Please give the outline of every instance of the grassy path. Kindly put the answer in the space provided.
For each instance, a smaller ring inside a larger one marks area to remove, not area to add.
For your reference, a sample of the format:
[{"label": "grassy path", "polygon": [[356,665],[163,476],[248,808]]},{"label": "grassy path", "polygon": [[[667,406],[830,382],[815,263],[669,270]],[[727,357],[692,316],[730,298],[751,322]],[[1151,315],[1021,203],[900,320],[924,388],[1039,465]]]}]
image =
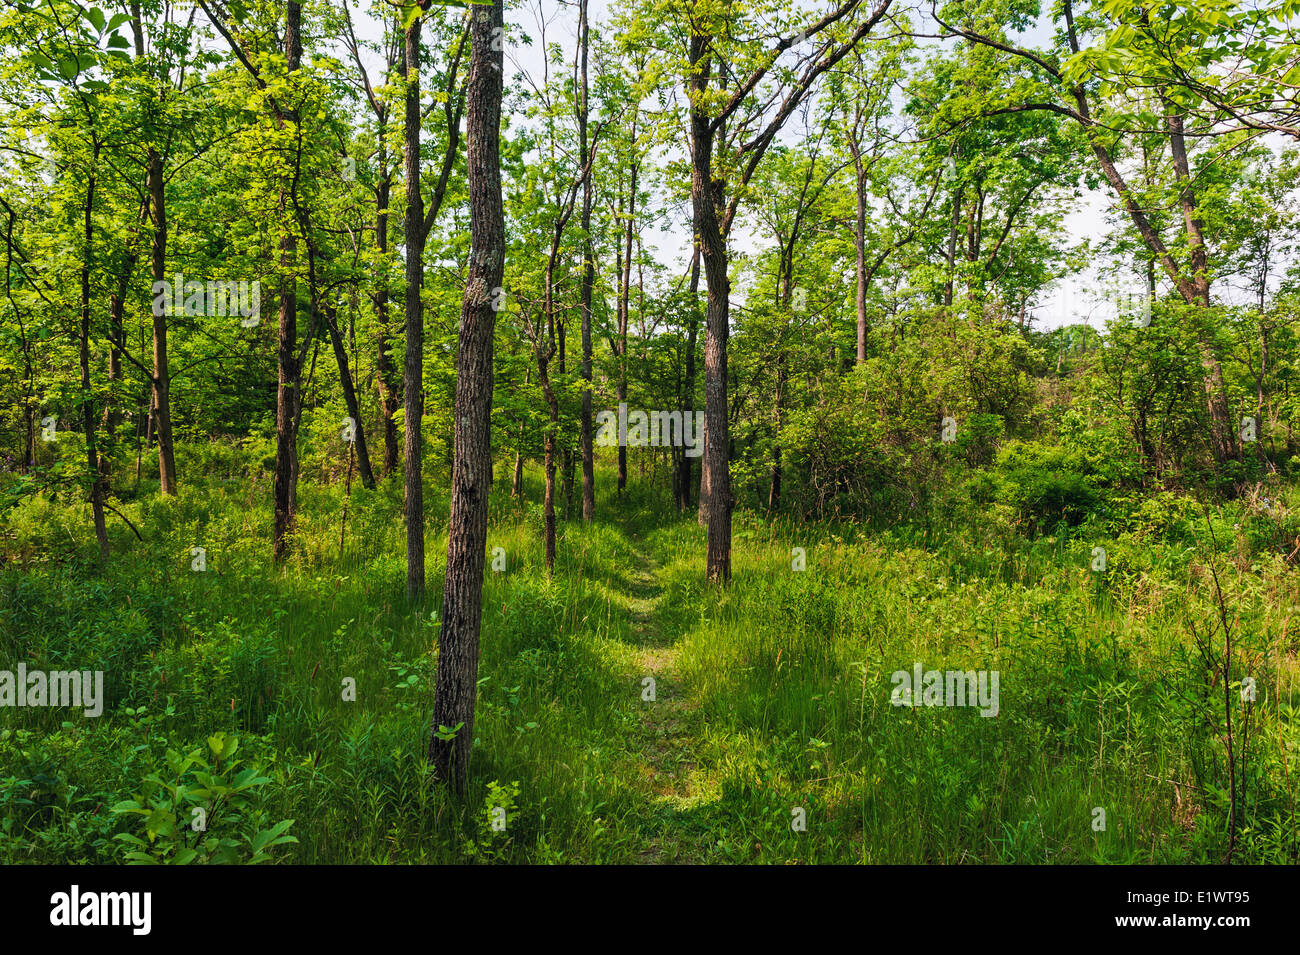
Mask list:
[{"label": "grassy path", "polygon": [[[629,543],[633,549],[624,604],[631,619],[636,662],[635,683],[641,699],[638,725],[628,748],[627,778],[646,797],[649,807],[642,832],[646,848],[638,854],[637,862],[666,863],[697,861],[697,849],[687,832],[689,812],[699,803],[702,789],[698,761],[702,720],[678,669],[681,636],[664,627],[667,607],[657,564],[640,539],[629,534]],[[653,699],[647,699],[646,677],[653,680]]]}]

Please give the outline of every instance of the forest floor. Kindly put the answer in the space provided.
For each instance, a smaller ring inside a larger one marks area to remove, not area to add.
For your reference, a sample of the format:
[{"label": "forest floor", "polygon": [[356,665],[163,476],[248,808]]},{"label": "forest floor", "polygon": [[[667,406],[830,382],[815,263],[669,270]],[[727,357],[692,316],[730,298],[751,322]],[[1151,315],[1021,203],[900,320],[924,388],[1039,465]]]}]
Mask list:
[{"label": "forest floor", "polygon": [[[1219,555],[1190,537],[1089,526],[1030,539],[979,520],[924,527],[802,524],[737,510],[730,587],[704,583],[704,529],[644,482],[600,497],[594,523],[562,522],[553,574],[542,566],[538,481],[530,473],[524,501],[494,494],[488,545],[507,554],[507,570],[487,573],[470,797],[457,802],[429,777],[425,758],[437,641],[445,494],[429,479],[428,598],[414,606],[405,602],[400,480],[370,490],[304,483],[293,557],[283,569],[270,564],[265,484],[229,478],[118,502],[144,539],[114,521],[110,564],[98,567],[86,508],[35,498],[10,511],[0,567],[0,659],[105,672],[104,716],[88,720],[59,708],[6,708],[0,715],[0,862],[166,861],[653,863],[712,862],[1218,862],[1225,852],[1222,712],[1204,704],[1208,682],[1191,633],[1218,610],[1206,568],[1214,560],[1264,700],[1253,717],[1237,861],[1300,861],[1293,778],[1282,755],[1299,746],[1300,667],[1291,616],[1300,603],[1300,572],[1285,557],[1243,537],[1262,518],[1239,507],[1217,512],[1215,535],[1238,546]],[[968,706],[896,706],[895,677],[916,667],[1001,674],[996,714]],[[212,805],[197,776],[246,787]],[[206,835],[184,825],[196,805],[209,809]],[[1108,550],[1107,574],[1089,570],[1094,546]],[[192,569],[193,547],[206,547],[207,570]]]}]

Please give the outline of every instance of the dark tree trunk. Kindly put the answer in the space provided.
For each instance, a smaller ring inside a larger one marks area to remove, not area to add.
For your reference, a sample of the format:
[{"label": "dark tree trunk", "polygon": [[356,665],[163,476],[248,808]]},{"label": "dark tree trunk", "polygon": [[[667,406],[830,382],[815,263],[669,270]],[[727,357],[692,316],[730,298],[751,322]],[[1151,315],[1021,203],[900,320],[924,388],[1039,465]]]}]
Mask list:
[{"label": "dark tree trunk", "polygon": [[[401,384],[392,361],[389,322],[389,292],[385,283],[375,292],[374,299],[378,329],[376,373],[384,440],[384,475],[391,474],[398,468],[398,441],[395,417],[400,402]],[[392,179],[386,168],[386,154],[381,153],[381,179],[377,190],[376,247],[382,258],[386,258],[389,246],[388,237],[389,203]]]},{"label": "dark tree trunk", "polygon": [[406,352],[403,383],[404,395],[405,512],[408,562],[407,595],[412,600],[422,597],[425,587],[425,554],[422,482],[423,356],[423,313],[421,292],[423,277],[424,230],[423,226],[424,208],[420,185],[420,102],[419,63],[421,18],[417,16],[405,33],[406,88],[404,101],[406,198],[405,227],[405,266]]},{"label": "dark tree trunk", "polygon": [[776,435],[772,450],[768,509],[773,512],[779,510],[782,480],[782,451],[780,441],[781,430],[784,425],[784,413],[783,400],[787,378],[786,357],[783,350],[777,356],[777,384],[774,398],[777,412]]},{"label": "dark tree trunk", "polygon": [[[170,380],[167,339],[168,329],[166,310],[155,308],[152,322],[153,330],[152,417],[158,445],[160,488],[164,495],[176,495],[176,474],[170,412]],[[151,249],[151,271],[154,283],[166,281],[166,245],[168,232],[162,157],[151,148],[148,153],[147,179],[153,213],[153,237]]]},{"label": "dark tree trunk", "polygon": [[341,383],[348,412],[355,425],[355,450],[361,479],[365,487],[372,488],[376,485],[371,466],[360,409],[349,364],[346,348],[337,326],[336,314],[332,307],[326,306],[321,310],[330,336],[339,370]]},{"label": "dark tree trunk", "polygon": [[[505,236],[499,160],[499,138],[503,57],[499,42],[503,25],[503,0],[472,7],[472,47],[467,96],[467,185],[470,209],[471,255],[460,323],[455,412],[455,439],[448,549],[431,741],[428,753],[437,777],[463,795],[467,787],[469,758],[472,745],[488,511],[488,483],[491,466],[490,426],[493,386],[494,290],[500,288],[504,270]],[[450,740],[439,730],[458,728]]]},{"label": "dark tree trunk", "polygon": [[[633,162],[631,170],[629,195],[624,240],[624,248],[622,253],[618,313],[618,338],[619,378],[617,388],[618,401],[620,405],[627,400],[627,340],[630,317],[630,304],[631,260],[637,192],[638,164]],[[620,435],[618,445],[618,468],[617,489],[620,493],[627,485],[627,452],[624,436]],[[636,133],[633,125],[633,138]]]},{"label": "dark tree trunk", "polygon": [[[94,406],[91,388],[90,363],[90,325],[91,321],[90,284],[93,232],[92,214],[96,188],[96,175],[93,170],[89,177],[83,215],[83,239],[82,266],[80,270],[80,319],[79,330],[82,422],[86,448],[87,472],[90,483],[90,499],[100,559],[104,563],[110,557],[104,511],[104,484],[100,469],[96,440]],[[95,155],[97,159],[98,148],[96,144]]]},{"label": "dark tree trunk", "polygon": [[[682,408],[683,412],[692,411],[692,421],[698,412],[694,402],[696,371],[696,354],[699,319],[698,296],[700,269],[699,236],[695,235],[690,281],[690,303]],[[692,459],[684,453],[680,457],[678,466],[680,471],[678,482],[680,497],[678,504],[679,511],[684,513],[691,505]]]},{"label": "dark tree trunk", "polygon": [[[108,447],[100,457],[99,466],[101,478],[107,488],[111,473],[110,455],[117,431],[123,420],[123,413],[117,404],[117,393],[123,378],[121,345],[124,335],[124,320],[125,298],[130,277],[135,269],[136,255],[132,250],[127,256],[120,274],[116,291],[110,296],[109,309],[110,337],[109,368],[110,396],[104,411],[104,426]],[[147,215],[147,206],[143,213]]]},{"label": "dark tree trunk", "polygon": [[[297,255],[297,234],[292,225],[281,241],[281,267],[290,273],[281,277],[278,330],[277,361],[278,367],[276,447],[273,493],[274,507],[273,558],[278,563],[287,555],[295,518],[297,465],[296,428],[300,398],[299,391],[301,373],[297,352],[297,297],[295,268]],[[302,52],[300,27],[301,5],[291,0],[287,5],[285,41],[287,73],[293,73],[299,68]],[[296,178],[280,193],[282,211],[294,203],[297,185]],[[295,110],[285,110],[281,120],[295,125],[299,119]]]},{"label": "dark tree trunk", "polygon": [[[571,444],[566,440],[560,454],[560,460],[562,468],[562,489],[565,505],[565,520],[570,520],[575,482],[575,458]],[[558,342],[558,369],[562,383],[567,380],[566,327],[562,322],[557,328]]]},{"label": "dark tree trunk", "polygon": [[[732,507],[728,457],[730,441],[727,407],[727,343],[729,332],[729,283],[727,254],[716,205],[718,197],[711,173],[715,129],[702,104],[691,109],[692,153],[692,203],[696,230],[700,238],[707,288],[705,360],[705,427],[706,431],[701,504],[707,513],[708,536],[706,574],[709,580],[724,583],[730,579],[731,520]],[[690,43],[690,56],[693,69],[690,82],[693,93],[702,101],[709,81],[709,36],[692,36]],[[708,502],[704,501],[706,483]]]},{"label": "dark tree trunk", "polygon": [[[517,434],[517,442],[512,481],[512,488],[511,493],[514,498],[522,498],[522,487],[524,460],[524,423],[521,419]],[[531,381],[531,368],[526,369],[525,392]]]},{"label": "dark tree trunk", "polygon": [[543,313],[548,335],[543,343],[540,330],[536,336],[535,345],[539,380],[548,408],[549,417],[544,448],[544,495],[543,499],[545,564],[548,575],[553,571],[556,547],[555,487],[556,457],[559,422],[559,400],[549,376],[549,364],[553,353],[556,349],[553,288],[554,270],[557,259],[563,225],[557,224],[545,273]]},{"label": "dark tree trunk", "polygon": [[582,374],[585,384],[582,394],[580,434],[582,466],[582,521],[592,521],[595,512],[592,377],[593,372],[591,319],[594,278],[594,254],[591,237],[592,189],[592,171],[588,169],[589,147],[587,132],[588,114],[588,74],[587,70],[589,43],[588,20],[588,0],[579,0],[580,80],[579,127],[580,162],[585,172],[581,226],[584,234],[584,263],[581,295],[582,327]]},{"label": "dark tree trunk", "polygon": [[553,572],[556,553],[556,518],[554,505],[556,464],[555,459],[558,425],[558,404],[543,368],[542,375],[542,384],[547,396],[550,417],[550,421],[545,440],[544,463],[544,554],[545,566],[548,574]]}]

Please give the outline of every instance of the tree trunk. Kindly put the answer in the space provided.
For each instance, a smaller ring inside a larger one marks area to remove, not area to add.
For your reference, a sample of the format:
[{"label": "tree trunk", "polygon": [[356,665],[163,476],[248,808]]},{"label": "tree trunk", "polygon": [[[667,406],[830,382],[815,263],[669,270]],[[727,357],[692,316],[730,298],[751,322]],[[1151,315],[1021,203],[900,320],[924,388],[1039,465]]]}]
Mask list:
[{"label": "tree trunk", "polygon": [[[700,271],[699,237],[695,234],[690,281],[690,305],[682,407],[683,412],[692,411],[692,421],[698,412],[694,404],[696,372],[696,350],[699,319],[698,298]],[[679,512],[687,512],[691,503],[691,458],[683,452],[679,462],[680,473],[678,483],[681,497],[678,503]]]},{"label": "tree trunk", "polygon": [[503,0],[472,6],[472,48],[467,97],[467,185],[470,208],[471,254],[460,325],[455,412],[455,444],[441,635],[429,756],[438,778],[462,795],[467,787],[469,758],[472,745],[488,511],[488,475],[491,467],[490,424],[493,385],[494,289],[500,288],[504,270],[505,238],[499,159],[499,138],[503,55],[499,45],[503,21]]},{"label": "tree trunk", "polygon": [[556,550],[556,519],[554,503],[556,462],[555,458],[558,424],[558,403],[543,369],[542,376],[542,384],[547,395],[550,417],[550,422],[545,441],[544,464],[544,557],[547,574],[553,573]]},{"label": "tree trunk", "polygon": [[[591,236],[592,190],[592,172],[588,169],[585,174],[581,225],[584,235],[584,264],[581,295],[582,325],[582,375],[585,385],[582,395],[581,414],[582,500],[582,521],[592,521],[595,513],[592,379],[593,375],[591,322],[594,279],[594,254]],[[578,119],[581,166],[586,170],[589,160],[589,147],[587,133],[588,113],[588,61],[589,39],[587,14],[589,0],[579,0],[580,81],[581,87]]]},{"label": "tree trunk", "polygon": [[774,397],[777,415],[776,428],[776,436],[772,450],[768,507],[770,512],[779,511],[782,480],[782,451],[780,441],[780,433],[784,423],[783,397],[787,380],[786,357],[783,350],[777,355],[777,385]]},{"label": "tree trunk", "polygon": [[[87,472],[90,483],[90,501],[101,563],[108,560],[109,550],[104,511],[104,484],[96,445],[95,422],[90,371],[90,276],[93,234],[92,214],[96,188],[96,173],[92,170],[88,181],[83,216],[83,239],[82,266],[80,270],[80,323],[79,330],[82,421],[86,448]],[[95,156],[97,160],[98,147],[96,143]]]},{"label": "tree trunk", "polygon": [[708,52],[710,36],[692,36],[690,43],[692,101],[693,105],[691,117],[692,153],[692,202],[695,226],[699,233],[707,287],[705,360],[706,444],[703,463],[709,498],[707,506],[708,537],[706,574],[709,580],[725,584],[730,578],[731,518],[732,505],[728,456],[730,441],[727,407],[727,343],[729,331],[729,285],[727,252],[718,219],[715,189],[711,174],[714,130],[703,104],[709,77]]},{"label": "tree trunk", "polygon": [[404,395],[405,512],[407,547],[407,596],[413,600],[422,597],[425,589],[425,555],[422,474],[423,364],[423,319],[422,296],[424,236],[423,221],[424,208],[420,185],[420,94],[419,65],[421,17],[417,16],[405,32],[406,87],[404,103],[406,200],[405,225],[405,268],[406,352],[403,383]]},{"label": "tree trunk", "polygon": [[855,299],[857,322],[857,337],[856,360],[859,365],[866,362],[867,311],[866,306],[867,274],[865,256],[865,237],[867,201],[866,192],[866,175],[855,128],[848,139],[855,170],[856,215],[854,234],[856,282]]},{"label": "tree trunk", "polygon": [[[543,314],[548,336],[544,346],[539,331],[534,342],[540,383],[548,407],[549,419],[544,448],[544,496],[543,500],[545,564],[548,575],[553,571],[556,544],[555,489],[556,456],[559,421],[559,401],[549,377],[549,365],[552,355],[556,351],[555,336],[554,272],[564,224],[557,224],[544,276]],[[561,345],[563,340],[561,327]]]},{"label": "tree trunk", "polygon": [[[400,401],[401,385],[392,362],[388,311],[389,293],[386,283],[375,292],[374,300],[378,330],[376,373],[384,440],[384,474],[391,474],[398,468],[398,443],[395,416]],[[381,153],[381,178],[377,192],[376,247],[382,259],[386,258],[389,244],[388,239],[389,201],[391,193],[391,176],[385,167],[387,154]]]},{"label": "tree trunk", "polygon": [[[166,310],[155,308],[153,318],[153,361],[152,384],[153,402],[152,417],[158,446],[160,486],[163,495],[175,495],[177,491],[176,474],[170,412],[170,380],[167,339],[168,329]],[[153,237],[151,249],[151,270],[154,283],[166,281],[166,245],[168,232],[162,158],[152,147],[147,156],[147,178],[153,212]]]},{"label": "tree trunk", "polygon": [[351,373],[346,349],[337,326],[335,310],[327,305],[322,310],[333,347],[340,375],[340,380],[349,415],[353,420],[355,428],[355,448],[360,476],[365,487],[370,488],[376,486],[367,447],[360,409]]},{"label": "tree trunk", "polygon": [[[297,353],[296,226],[291,225],[281,241],[280,265],[286,274],[281,275],[278,332],[277,361],[278,366],[276,451],[273,493],[274,506],[273,559],[281,562],[287,554],[296,512],[296,487],[297,469],[296,425],[299,402],[300,368]],[[299,68],[302,52],[300,27],[302,6],[292,0],[287,5],[285,43],[287,72],[291,74]],[[286,190],[283,186],[279,197],[282,214],[293,202],[292,191],[296,190],[296,178]],[[285,123],[296,124],[299,119],[295,110],[286,110],[281,118]]]},{"label": "tree trunk", "polygon": [[[562,468],[562,485],[565,504],[565,520],[569,520],[572,508],[575,479],[575,458],[572,447],[567,440],[560,453],[560,460]],[[567,380],[566,327],[561,323],[557,329],[558,341],[558,369],[562,383]],[[558,418],[556,426],[558,430]]]},{"label": "tree trunk", "polygon": [[[1191,270],[1190,285],[1194,302],[1204,307],[1211,305],[1207,250],[1203,233],[1203,224],[1198,212],[1186,148],[1183,117],[1169,103],[1168,125],[1173,165],[1179,185],[1179,203],[1183,216]],[[1216,458],[1220,463],[1239,456],[1235,429],[1231,418],[1223,370],[1215,351],[1212,333],[1198,322],[1198,339],[1201,353],[1207,406],[1210,415],[1212,445]]]},{"label": "tree trunk", "polygon": [[[627,399],[627,340],[630,317],[630,303],[631,261],[636,203],[638,164],[634,161],[631,168],[629,196],[625,226],[624,247],[621,258],[622,272],[620,280],[618,311],[618,332],[619,378],[617,388],[617,396],[620,407]],[[618,471],[617,488],[619,492],[625,489],[627,481],[627,453],[625,435],[620,434],[618,445]],[[636,133],[633,125],[633,138]]]},{"label": "tree trunk", "polygon": [[107,487],[111,474],[110,456],[118,428],[123,420],[123,413],[116,403],[116,394],[123,377],[120,344],[123,340],[125,297],[130,276],[135,266],[135,252],[129,252],[118,280],[117,290],[110,296],[109,308],[110,334],[109,370],[110,398],[106,403],[103,419],[108,448],[100,457],[99,468],[101,479]]},{"label": "tree trunk", "polygon": [[[523,451],[524,443],[524,423],[521,419],[518,429],[518,435],[514,465],[511,495],[516,498],[522,498],[522,488],[524,457]],[[531,368],[526,370],[525,387],[525,394],[531,381]]]}]

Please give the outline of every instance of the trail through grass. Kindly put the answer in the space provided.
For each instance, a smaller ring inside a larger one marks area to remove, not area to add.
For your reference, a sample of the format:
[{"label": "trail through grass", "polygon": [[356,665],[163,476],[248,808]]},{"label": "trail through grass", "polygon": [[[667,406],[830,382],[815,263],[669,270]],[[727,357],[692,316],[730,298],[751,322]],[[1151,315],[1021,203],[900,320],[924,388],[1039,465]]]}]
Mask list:
[{"label": "trail through grass", "polygon": [[670,615],[664,613],[665,591],[658,578],[659,568],[638,537],[629,536],[632,569],[625,606],[632,624],[631,637],[636,647],[637,682],[642,688],[642,709],[636,744],[628,753],[637,758],[633,772],[644,781],[651,804],[646,826],[647,846],[639,855],[640,861],[654,863],[694,861],[699,851],[683,833],[683,822],[701,782],[696,777],[696,755],[701,744],[696,735],[699,721],[698,708],[692,701],[677,666],[680,636],[669,629]]},{"label": "trail through grass", "polygon": [[[140,838],[150,859],[174,862],[205,843],[184,824],[204,796],[183,759],[194,753],[228,777],[257,766],[260,781],[241,803],[209,807],[207,835],[228,842],[232,862],[253,860],[259,835],[288,820],[295,842],[274,847],[273,858],[295,862],[763,862],[1220,862],[1225,850],[1221,690],[1214,694],[1188,634],[1214,614],[1204,549],[1131,537],[988,538],[977,528],[890,529],[785,523],[738,511],[729,588],[704,583],[704,529],[643,484],[600,500],[597,521],[562,523],[555,573],[544,573],[537,505],[494,495],[488,547],[506,552],[506,569],[487,572],[470,796],[457,803],[429,778],[426,760],[445,540],[441,526],[428,527],[430,597],[420,606],[404,603],[400,487],[393,481],[372,492],[354,488],[341,550],[339,489],[310,489],[290,564],[271,567],[264,495],[226,485],[125,504],[146,541],[115,531],[113,563],[96,568],[85,510],[35,502],[11,513],[10,562],[0,568],[0,660],[106,671],[105,715],[89,720],[56,708],[7,708],[0,715],[0,861],[115,862]],[[1284,558],[1238,551],[1218,560],[1261,702],[1252,712],[1240,861],[1300,861],[1295,813],[1296,698],[1300,575]],[[894,707],[890,675],[920,662],[927,668],[1000,671],[1001,709],[988,719],[970,707]],[[1111,556],[1105,577],[1089,571],[1090,550],[1100,539]],[[112,810],[133,799],[154,807],[147,819]],[[190,572],[190,547],[207,546],[208,571]],[[791,565],[792,547],[806,550],[806,570]],[[429,486],[430,514],[446,508]]]}]

